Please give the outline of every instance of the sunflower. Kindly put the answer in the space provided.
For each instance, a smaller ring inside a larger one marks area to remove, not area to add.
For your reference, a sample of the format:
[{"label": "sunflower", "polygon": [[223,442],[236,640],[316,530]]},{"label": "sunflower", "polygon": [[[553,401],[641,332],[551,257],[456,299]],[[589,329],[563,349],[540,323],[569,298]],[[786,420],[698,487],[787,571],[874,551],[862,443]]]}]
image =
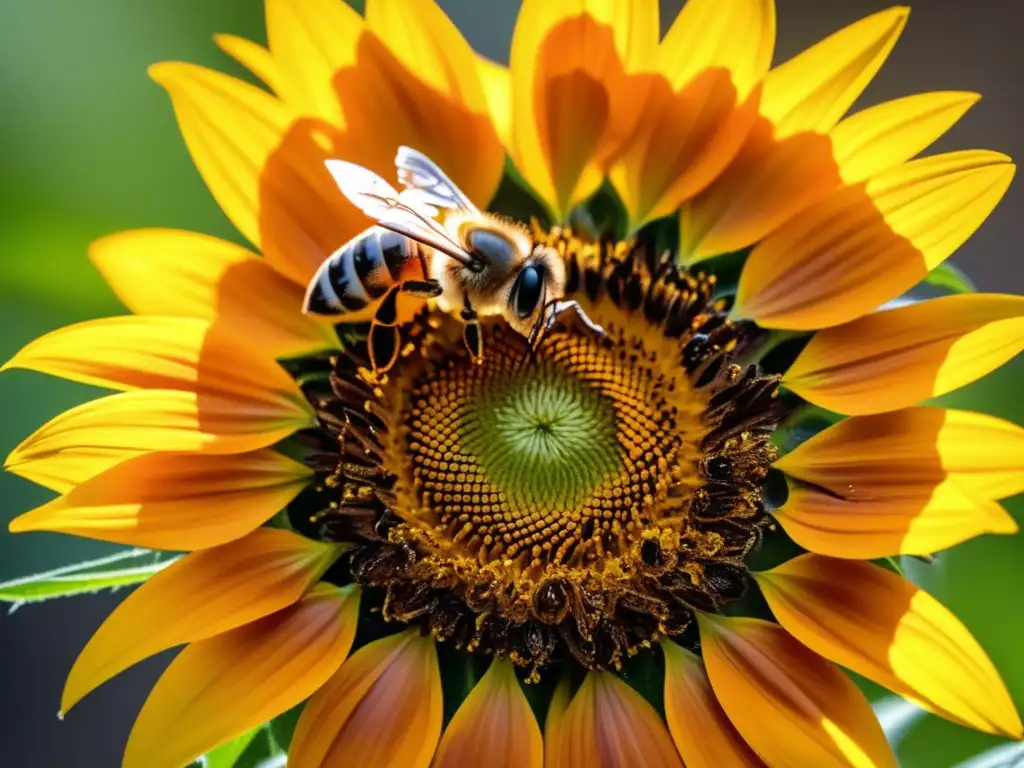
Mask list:
[{"label": "sunflower", "polygon": [[[303,703],[287,757],[289,766],[896,766],[870,704],[840,665],[958,724],[1019,740],[1023,730],[1009,693],[983,650],[951,612],[901,576],[892,558],[927,555],[983,533],[1014,533],[1016,526],[997,500],[1024,491],[1024,430],[986,415],[919,405],[998,368],[1024,348],[1024,299],[1005,295],[956,295],[917,301],[904,297],[971,235],[1006,192],[1015,168],[1003,154],[976,149],[913,159],[965,114],[977,95],[948,91],[908,96],[843,117],[890,53],[909,15],[901,6],[866,17],[772,69],[775,23],[773,0],[690,0],[661,39],[656,2],[524,0],[513,34],[509,68],[478,56],[433,0],[368,0],[363,17],[338,0],[267,0],[268,48],[226,35],[216,41],[266,87],[181,62],[155,64],[150,75],[167,90],[193,160],[225,213],[260,253],[191,231],[122,231],[93,244],[91,259],[133,315],[75,324],[35,340],[6,364],[121,391],[66,411],[25,439],[5,466],[59,494],[11,523],[11,531],[53,531],[184,554],[129,595],[96,632],[69,673],[61,711],[142,658],[184,644],[150,693],[125,747],[126,768],[176,768]],[[392,178],[394,150],[404,144],[430,155],[480,207],[516,218],[532,240],[557,250],[566,267],[566,294],[593,323],[568,310],[532,345],[499,317],[482,317],[483,359],[467,354],[459,319],[431,304],[402,325],[402,354],[386,376],[369,365],[364,325],[333,325],[300,312],[305,287],[321,262],[370,223],[338,193],[324,161],[341,157]]]}]

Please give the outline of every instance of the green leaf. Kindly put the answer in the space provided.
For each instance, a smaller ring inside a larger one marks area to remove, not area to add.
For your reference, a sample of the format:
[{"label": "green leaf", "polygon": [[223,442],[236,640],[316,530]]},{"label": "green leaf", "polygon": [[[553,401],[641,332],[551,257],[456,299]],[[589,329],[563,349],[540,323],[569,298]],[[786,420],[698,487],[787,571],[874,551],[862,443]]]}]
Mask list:
[{"label": "green leaf", "polygon": [[924,278],[924,282],[930,285],[943,288],[953,293],[972,293],[977,289],[965,273],[952,263],[947,261],[935,268]]},{"label": "green leaf", "polygon": [[260,733],[264,726],[260,726],[241,735],[207,753],[201,762],[204,768],[236,768],[239,760]]},{"label": "green leaf", "polygon": [[151,576],[171,563],[173,559],[158,560],[159,554],[147,549],[130,549],[106,557],[62,567],[53,570],[0,583],[0,601],[12,603],[11,612],[22,604],[97,592],[103,589],[115,589],[144,582]]}]

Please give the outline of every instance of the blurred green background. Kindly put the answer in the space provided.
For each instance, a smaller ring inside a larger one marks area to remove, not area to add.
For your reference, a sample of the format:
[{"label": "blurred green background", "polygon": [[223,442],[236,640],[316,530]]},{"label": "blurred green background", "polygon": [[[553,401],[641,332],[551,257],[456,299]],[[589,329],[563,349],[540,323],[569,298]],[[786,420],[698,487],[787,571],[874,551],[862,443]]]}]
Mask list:
[{"label": "blurred green background", "polygon": [[[65,324],[123,311],[89,264],[85,251],[92,238],[121,229],[144,226],[181,227],[239,240],[204,187],[181,143],[167,97],[145,74],[149,63],[171,59],[194,61],[242,74],[211,42],[214,32],[229,32],[264,42],[262,0],[0,0],[0,152],[0,358],[6,359],[32,338]],[[74,656],[121,595],[105,594],[27,606],[0,618],[0,763],[28,768],[116,765],[133,716],[167,656],[152,660],[102,688],[62,723],[56,717],[60,686]],[[1016,9],[1002,0],[923,0],[915,4],[907,32],[862,104],[926,90],[977,89],[986,97],[936,149],[987,147],[1020,155],[1024,96],[1017,86],[1024,62],[1016,36]],[[977,539],[940,556],[935,565],[910,564],[911,575],[958,613],[979,638],[1007,679],[1019,709],[1024,709],[1024,537]],[[1021,749],[899,707],[898,748],[906,768],[947,768],[993,748],[978,766],[1024,766]],[[985,290],[1020,293],[1024,285],[1020,262],[1022,186],[1018,182],[985,227],[953,259]],[[0,376],[0,452],[4,455],[35,428],[68,407],[97,395],[95,390],[18,370]],[[777,0],[780,27],[777,62],[847,23],[888,4],[871,0]],[[12,535],[0,532],[0,581],[111,552],[114,547],[51,534]],[[444,7],[478,50],[504,62],[517,6],[516,0],[441,0]],[[942,400],[944,404],[988,412],[1024,423],[1024,401],[1019,395],[1024,363],[1018,360],[982,381]],[[11,475],[1,475],[0,490],[5,521],[45,501],[49,493]],[[682,1],[662,2],[663,24],[671,20]],[[1024,521],[1024,497],[1007,502],[1018,521]],[[880,709],[895,724],[887,702]]]}]

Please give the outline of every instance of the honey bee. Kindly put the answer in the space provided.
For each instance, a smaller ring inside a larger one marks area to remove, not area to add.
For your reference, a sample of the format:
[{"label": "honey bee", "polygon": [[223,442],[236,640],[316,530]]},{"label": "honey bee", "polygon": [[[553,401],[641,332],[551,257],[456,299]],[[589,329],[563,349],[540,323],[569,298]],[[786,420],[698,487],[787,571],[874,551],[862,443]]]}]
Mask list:
[{"label": "honey bee", "polygon": [[307,289],[303,312],[338,317],[339,322],[370,322],[368,345],[374,371],[387,371],[398,357],[400,346],[399,326],[411,319],[425,302],[434,301],[443,312],[458,313],[464,324],[464,341],[473,360],[482,360],[483,344],[478,317],[501,314],[513,329],[534,341],[552,316],[574,302],[562,302],[566,278],[566,264],[555,249],[534,243],[525,229],[478,209],[430,159],[412,148],[400,147],[395,158],[401,192],[367,168],[340,160],[328,160],[326,165],[345,197],[378,223],[339,247],[318,269]]}]

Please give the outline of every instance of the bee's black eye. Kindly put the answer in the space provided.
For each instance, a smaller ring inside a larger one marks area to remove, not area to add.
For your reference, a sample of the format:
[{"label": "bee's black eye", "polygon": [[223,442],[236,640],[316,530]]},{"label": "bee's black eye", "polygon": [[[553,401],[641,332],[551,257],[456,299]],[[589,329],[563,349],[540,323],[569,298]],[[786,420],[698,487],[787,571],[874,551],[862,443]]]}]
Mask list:
[{"label": "bee's black eye", "polygon": [[544,273],[541,267],[534,264],[528,264],[521,271],[513,285],[511,299],[515,312],[519,318],[526,318],[533,314],[542,298],[544,283]]},{"label": "bee's black eye", "polygon": [[493,267],[497,272],[505,269],[512,263],[514,246],[508,239],[497,233],[486,229],[476,229],[469,232],[466,238],[469,250],[482,262],[482,266]]}]

